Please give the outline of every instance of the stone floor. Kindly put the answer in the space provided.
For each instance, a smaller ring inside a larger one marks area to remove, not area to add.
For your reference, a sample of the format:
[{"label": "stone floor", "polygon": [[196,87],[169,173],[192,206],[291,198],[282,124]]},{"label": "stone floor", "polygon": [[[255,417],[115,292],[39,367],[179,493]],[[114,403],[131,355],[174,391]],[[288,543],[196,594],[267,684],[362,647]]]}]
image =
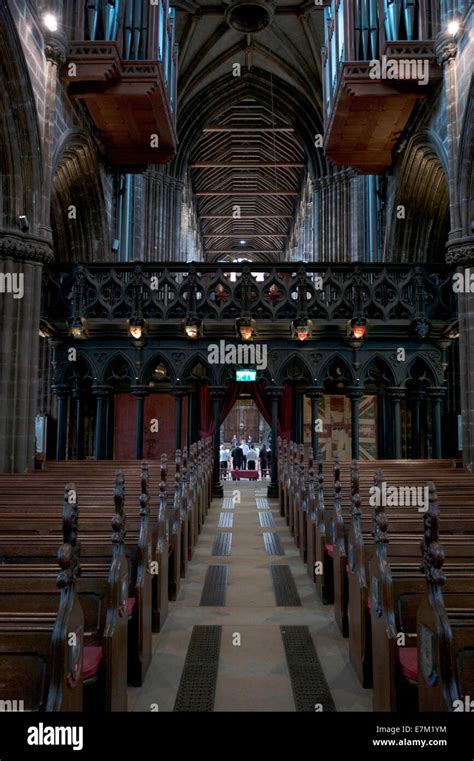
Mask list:
[{"label": "stone floor", "polygon": [[[222,626],[222,634],[215,704],[215,711],[296,711],[280,630],[281,625],[304,625],[309,626],[337,711],[372,711],[372,693],[359,685],[348,659],[348,643],[340,635],[333,618],[333,608],[320,603],[284,519],[280,517],[278,502],[268,500],[277,527],[273,529],[260,526],[255,494],[267,491],[262,483],[239,482],[232,530],[218,527],[223,500],[214,500],[176,603],[171,604],[169,616],[161,633],[154,636],[154,655],[145,683],[141,688],[129,688],[129,711],[172,711],[193,627],[198,624]],[[201,592],[209,564],[229,564],[226,607],[200,607]],[[269,567],[272,563],[289,565],[302,603],[301,607],[277,607]],[[211,556],[214,539],[218,531],[232,531],[232,555],[224,557]],[[263,531],[279,532],[285,552],[285,556],[271,556],[266,553],[263,540]],[[226,483],[225,493],[232,496],[234,484]],[[240,634],[240,646],[235,645],[236,633]]]}]

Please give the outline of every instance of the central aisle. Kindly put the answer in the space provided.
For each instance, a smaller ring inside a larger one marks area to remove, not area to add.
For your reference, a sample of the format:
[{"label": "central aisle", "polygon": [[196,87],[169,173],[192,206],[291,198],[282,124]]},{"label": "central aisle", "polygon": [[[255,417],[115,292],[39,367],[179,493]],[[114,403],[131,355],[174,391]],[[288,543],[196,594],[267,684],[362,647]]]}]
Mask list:
[{"label": "central aisle", "polygon": [[[218,662],[214,706],[214,711],[296,711],[295,690],[300,710],[313,710],[311,701],[319,696],[324,710],[331,710],[331,695],[337,711],[371,711],[371,691],[360,686],[349,663],[347,641],[343,640],[334,622],[332,607],[320,603],[285,521],[280,515],[278,501],[266,501],[266,484],[252,482],[226,482],[224,500],[214,500],[176,603],[171,604],[170,612],[162,632],[154,637],[154,655],[144,686],[129,691],[129,709],[136,711],[174,711],[178,690],[182,707],[193,689],[195,698],[211,680]],[[206,662],[203,675],[202,659],[197,665],[188,660],[199,651]],[[190,649],[184,678],[179,691],[187,654]],[[275,584],[283,596],[277,602]],[[268,554],[277,550],[285,554]]]}]

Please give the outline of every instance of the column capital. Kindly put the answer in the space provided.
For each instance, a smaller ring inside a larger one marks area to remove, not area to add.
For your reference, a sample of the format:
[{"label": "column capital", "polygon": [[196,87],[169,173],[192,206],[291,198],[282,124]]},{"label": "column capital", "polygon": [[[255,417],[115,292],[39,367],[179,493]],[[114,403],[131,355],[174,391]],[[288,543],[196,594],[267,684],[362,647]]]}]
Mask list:
[{"label": "column capital", "polygon": [[97,384],[97,385],[92,386],[92,393],[99,398],[105,398],[111,394],[114,390],[113,386]]},{"label": "column capital", "polygon": [[310,399],[315,399],[317,400],[321,398],[325,395],[325,391],[324,387],[320,386],[310,386],[305,389],[304,394]]},{"label": "column capital", "polygon": [[474,264],[474,236],[468,236],[470,237],[459,238],[449,241],[447,246],[446,263],[458,266],[470,265]]},{"label": "column capital", "polygon": [[210,395],[214,400],[218,399],[222,399],[225,396],[226,390],[225,386],[210,386],[209,389]]},{"label": "column capital", "polygon": [[360,399],[364,394],[364,389],[359,386],[348,386],[346,389],[346,396],[350,399]]},{"label": "column capital", "polygon": [[387,389],[387,393],[390,398],[396,401],[400,401],[404,398],[406,393],[406,389],[401,387],[390,387]]},{"label": "column capital", "polygon": [[45,36],[44,45],[44,53],[47,60],[59,67],[63,65],[66,61],[66,49],[67,41],[65,37],[56,33],[50,33]]},{"label": "column capital", "polygon": [[172,388],[171,388],[170,392],[173,397],[182,399],[188,395],[190,390],[187,386],[176,386]]},{"label": "column capital", "polygon": [[427,394],[431,399],[436,400],[440,400],[444,398],[446,394],[447,388],[440,386],[427,387]]},{"label": "column capital", "polygon": [[132,395],[138,398],[143,398],[149,395],[150,390],[148,386],[138,385],[136,385],[131,387],[131,389]]},{"label": "column capital", "polygon": [[275,399],[279,400],[281,397],[283,393],[283,386],[269,386],[266,390],[267,395],[270,396],[271,399]]},{"label": "column capital", "polygon": [[23,261],[37,263],[44,265],[50,263],[53,259],[52,244],[44,238],[23,234],[17,231],[8,231],[0,232],[0,256],[3,258],[11,258],[16,261]]},{"label": "column capital", "polygon": [[52,386],[52,390],[58,397],[63,396],[61,397],[67,396],[72,393],[72,388],[70,385],[64,384],[56,384]]}]

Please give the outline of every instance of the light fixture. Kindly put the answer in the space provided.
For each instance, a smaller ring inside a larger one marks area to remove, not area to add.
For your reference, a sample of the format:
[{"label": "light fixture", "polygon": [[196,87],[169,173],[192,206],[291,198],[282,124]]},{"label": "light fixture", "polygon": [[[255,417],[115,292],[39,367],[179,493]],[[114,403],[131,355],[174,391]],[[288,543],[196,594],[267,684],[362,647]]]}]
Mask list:
[{"label": "light fixture", "polygon": [[448,33],[452,35],[454,37],[458,34],[460,27],[460,22],[456,20],[452,20],[448,25]]},{"label": "light fixture", "polygon": [[144,335],[146,326],[145,321],[141,318],[134,317],[129,319],[129,334],[132,339],[137,341],[141,339]]},{"label": "light fixture", "polygon": [[456,327],[455,326],[448,334],[448,338],[455,340],[455,339],[459,339],[460,333],[459,334],[459,329]]},{"label": "light fixture", "polygon": [[202,321],[194,317],[190,317],[185,320],[184,326],[184,330],[187,337],[192,340],[196,340],[202,333]]},{"label": "light fixture", "polygon": [[247,241],[245,240],[240,240],[240,245],[246,245]]},{"label": "light fixture", "polygon": [[58,22],[57,18],[54,14],[50,13],[46,13],[43,17],[43,22],[46,28],[51,32],[56,32],[58,29]]},{"label": "light fixture", "polygon": [[254,322],[251,318],[247,318],[239,318],[236,322],[236,328],[237,336],[246,341],[250,341],[253,339],[254,331]]},{"label": "light fixture", "polygon": [[67,320],[68,325],[68,329],[71,336],[75,339],[85,339],[87,336],[86,322],[84,318],[80,317],[72,317]]},{"label": "light fixture", "polygon": [[349,336],[353,339],[357,341],[361,341],[365,337],[367,329],[367,320],[363,317],[356,317],[349,321],[348,330]]},{"label": "light fixture", "polygon": [[304,341],[311,338],[311,322],[305,318],[300,318],[293,321],[292,326],[292,331],[295,337],[300,341]]},{"label": "light fixture", "polygon": [[160,379],[162,379],[166,377],[167,373],[166,367],[161,363],[155,368],[154,373],[154,375]]}]

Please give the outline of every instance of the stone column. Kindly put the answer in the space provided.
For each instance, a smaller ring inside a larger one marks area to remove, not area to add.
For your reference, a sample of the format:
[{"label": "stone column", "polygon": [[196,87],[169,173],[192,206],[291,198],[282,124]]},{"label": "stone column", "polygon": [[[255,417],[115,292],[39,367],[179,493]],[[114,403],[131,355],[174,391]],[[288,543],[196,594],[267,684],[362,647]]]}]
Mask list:
[{"label": "stone column", "polygon": [[95,442],[95,456],[97,460],[105,459],[106,455],[107,427],[107,406],[108,398],[113,389],[111,386],[103,385],[97,385],[92,388],[93,393],[96,398],[96,419]]},{"label": "stone column", "polygon": [[174,387],[171,392],[175,399],[175,450],[181,449],[182,437],[182,421],[183,417],[182,415],[183,399],[188,393],[188,389],[185,387]]},{"label": "stone column", "polygon": [[350,400],[351,404],[351,455],[353,459],[359,459],[359,412],[360,400],[363,394],[363,390],[357,386],[353,386],[347,388],[347,396]]},{"label": "stone column", "polygon": [[143,386],[133,386],[131,390],[136,402],[135,412],[136,416],[135,433],[135,455],[136,459],[142,459],[143,457],[144,418],[144,411],[145,399],[148,395],[149,389]]},{"label": "stone column", "polygon": [[66,459],[67,441],[68,406],[69,399],[71,392],[70,386],[66,385],[55,385],[53,390],[57,398],[57,419],[56,442],[56,460],[60,461]]},{"label": "stone column", "polygon": [[320,181],[316,180],[312,182],[312,260],[313,262],[321,260],[321,247],[319,221],[321,206],[321,200]]},{"label": "stone column", "polygon": [[268,489],[268,496],[272,498],[277,498],[279,493],[278,484],[278,405],[282,395],[283,389],[282,387],[273,386],[266,390],[271,400],[272,418],[272,438],[271,451],[272,455],[271,462],[271,483]]},{"label": "stone column", "polygon": [[215,386],[209,388],[213,406],[214,428],[214,443],[213,447],[214,451],[213,488],[213,496],[219,498],[223,497],[223,486],[220,479],[220,421],[219,423],[222,400],[225,392],[225,388],[220,386]]},{"label": "stone column", "polygon": [[80,388],[75,388],[73,392],[73,398],[75,402],[75,410],[76,414],[75,418],[76,448],[76,459],[81,460],[85,458],[84,445],[84,428],[85,424],[84,407],[84,391]]},{"label": "stone column", "polygon": [[318,407],[320,399],[322,399],[324,395],[324,387],[308,387],[306,390],[306,396],[311,400],[311,445],[315,458],[317,458],[319,450],[319,433],[316,427],[318,419]]},{"label": "stone column", "polygon": [[430,387],[426,390],[431,401],[432,437],[432,459],[439,459],[442,457],[441,434],[441,404],[446,392],[445,388],[441,387]]},{"label": "stone column", "polygon": [[421,405],[425,396],[423,392],[417,391],[411,395],[412,406],[411,415],[411,428],[412,440],[411,455],[413,459],[419,459],[421,456]]},{"label": "stone column", "polygon": [[40,314],[42,267],[52,259],[51,244],[47,240],[10,230],[0,230],[0,272],[8,288],[10,283],[17,291],[0,293],[0,472],[22,472],[34,464],[34,425],[37,409],[38,387],[39,339],[38,334]]},{"label": "stone column", "polygon": [[398,387],[390,387],[388,390],[388,394],[391,401],[392,411],[393,437],[393,459],[401,459],[402,455],[401,424],[401,402],[405,394],[405,389]]}]

